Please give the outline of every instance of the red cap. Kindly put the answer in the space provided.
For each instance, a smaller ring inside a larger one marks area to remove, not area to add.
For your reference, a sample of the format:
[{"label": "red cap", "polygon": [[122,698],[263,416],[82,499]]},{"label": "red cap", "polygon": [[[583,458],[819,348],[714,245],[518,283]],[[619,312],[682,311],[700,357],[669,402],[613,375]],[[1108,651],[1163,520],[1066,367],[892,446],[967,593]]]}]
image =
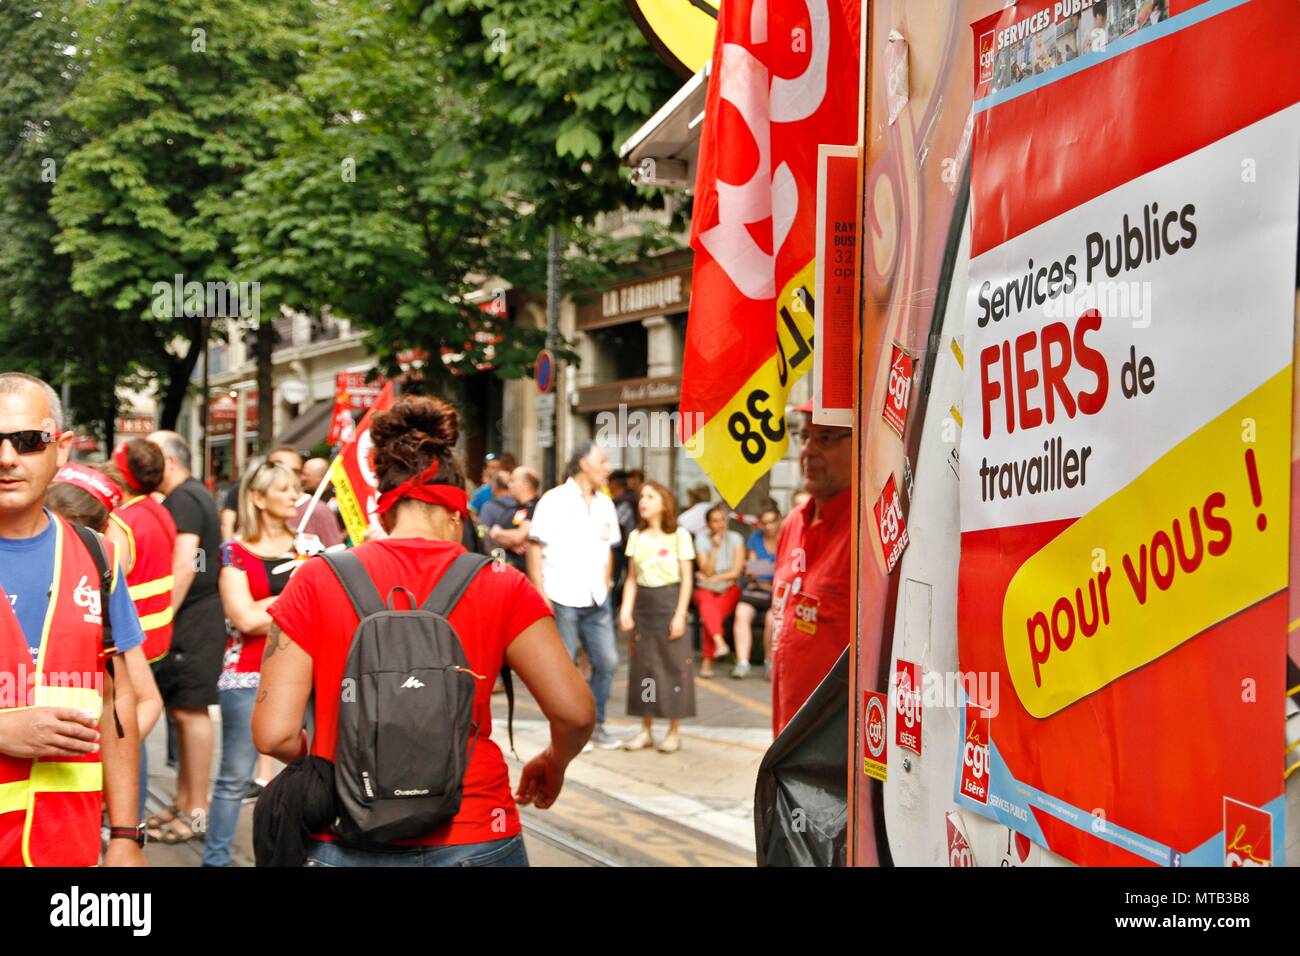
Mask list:
[{"label": "red cap", "polygon": [[814,412],[814,399],[810,399],[795,409],[796,412],[803,413],[808,413],[810,414]]}]

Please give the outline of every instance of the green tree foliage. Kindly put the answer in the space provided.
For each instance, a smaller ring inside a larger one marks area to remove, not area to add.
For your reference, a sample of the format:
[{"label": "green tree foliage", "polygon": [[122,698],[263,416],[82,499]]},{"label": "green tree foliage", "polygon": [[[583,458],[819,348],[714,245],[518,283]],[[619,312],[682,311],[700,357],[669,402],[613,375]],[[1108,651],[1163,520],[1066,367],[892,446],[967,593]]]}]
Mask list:
[{"label": "green tree foliage", "polygon": [[571,288],[594,281],[594,267],[667,242],[656,233],[612,244],[589,228],[593,214],[625,205],[644,206],[651,197],[632,190],[613,153],[618,137],[636,128],[673,89],[676,81],[644,42],[620,1],[379,6],[358,0],[330,3],[313,33],[302,38],[303,72],[296,87],[261,104],[259,117],[276,131],[276,158],[249,173],[238,205],[241,269],[263,281],[264,297],[314,311],[327,305],[369,330],[368,346],[391,367],[399,349],[419,346],[436,357],[443,345],[464,353],[463,365],[490,363],[503,378],[527,372],[545,331],[510,322],[491,326],[502,337],[487,351],[484,314],[465,305],[465,295],[488,277],[501,276],[516,288],[539,294],[545,287],[546,230],[553,224],[564,227],[566,280]]},{"label": "green tree foliage", "polygon": [[181,274],[188,281],[234,281],[236,237],[228,223],[234,196],[244,177],[270,155],[272,142],[251,107],[294,80],[299,65],[295,37],[312,19],[309,0],[170,0],[166,3],[101,0],[97,5],[80,7],[83,37],[96,37],[93,53],[62,109],[84,131],[85,141],[69,155],[54,191],[52,210],[62,229],[56,250],[72,257],[71,287],[95,305],[112,329],[147,332],[133,357],[160,380],[162,425],[174,425],[207,329],[201,317],[158,313],[153,287]]},{"label": "green tree foliage", "polygon": [[66,167],[67,156],[84,141],[84,132],[62,112],[63,104],[83,73],[95,43],[77,30],[75,0],[47,0],[41,3],[0,3],[0,141],[0,349],[4,369],[19,369],[39,376],[59,387],[69,362],[72,400],[67,417],[80,425],[103,421],[109,429],[116,410],[115,385],[133,383],[130,330],[116,330],[113,317],[71,287],[72,259],[55,251],[58,226],[48,208],[55,183]]}]

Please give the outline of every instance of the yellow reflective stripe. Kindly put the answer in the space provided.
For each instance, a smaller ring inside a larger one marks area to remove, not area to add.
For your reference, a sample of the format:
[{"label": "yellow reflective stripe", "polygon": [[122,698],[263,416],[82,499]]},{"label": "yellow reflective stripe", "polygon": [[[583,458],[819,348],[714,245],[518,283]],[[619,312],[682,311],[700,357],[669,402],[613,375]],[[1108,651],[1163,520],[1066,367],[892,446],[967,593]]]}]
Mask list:
[{"label": "yellow reflective stripe", "polygon": [[35,657],[37,685],[41,682],[41,674],[46,650],[56,609],[58,605],[62,571],[62,563],[64,547],[64,531],[62,521],[53,517],[56,531],[54,567],[46,614],[43,622],[39,649]]},{"label": "yellow reflective stripe", "polygon": [[102,715],[103,703],[101,692],[95,688],[48,686],[39,684],[35,687],[34,702],[35,707],[64,707],[91,712],[96,720]]},{"label": "yellow reflective stripe", "polygon": [[33,767],[30,782],[32,793],[79,792],[95,792],[103,790],[103,766],[101,762],[37,761]]},{"label": "yellow reflective stripe", "polygon": [[23,780],[0,785],[0,814],[26,810],[29,788],[29,781]]},{"label": "yellow reflective stripe", "polygon": [[[127,539],[129,555],[128,570],[133,569],[136,561],[136,549],[133,531],[127,523],[116,512],[109,515],[110,521],[116,524],[123,532]],[[127,506],[133,502],[126,502]],[[120,507],[126,507],[126,504]]]},{"label": "yellow reflective stripe", "polygon": [[174,584],[174,575],[169,575],[128,587],[128,593],[132,600],[140,600],[171,592]]},{"label": "yellow reflective stripe", "polygon": [[141,617],[140,622],[142,629],[146,632],[162,627],[172,622],[173,618],[173,609],[169,607],[164,610],[159,612]]}]

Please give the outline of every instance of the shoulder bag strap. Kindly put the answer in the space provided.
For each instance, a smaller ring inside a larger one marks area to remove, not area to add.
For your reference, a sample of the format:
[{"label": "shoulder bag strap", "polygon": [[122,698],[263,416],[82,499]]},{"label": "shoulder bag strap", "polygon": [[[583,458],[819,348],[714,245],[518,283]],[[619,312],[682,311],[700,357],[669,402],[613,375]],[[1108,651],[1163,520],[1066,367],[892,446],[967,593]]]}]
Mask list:
[{"label": "shoulder bag strap", "polygon": [[487,555],[468,551],[455,559],[438,582],[421,609],[446,617],[451,613],[474,577],[485,567],[493,562]]},{"label": "shoulder bag strap", "polygon": [[357,556],[352,551],[341,551],[320,555],[338,579],[354,608],[360,620],[385,610],[387,606],[382,600],[372,580]]},{"label": "shoulder bag strap", "polygon": [[[447,618],[455,607],[473,579],[483,568],[492,563],[492,559],[484,555],[468,551],[455,559],[439,581],[421,609]],[[512,675],[509,666],[503,663],[501,677],[506,692],[508,709],[508,734],[512,753],[516,755],[513,734],[514,695]]]},{"label": "shoulder bag strap", "polygon": [[108,562],[107,552],[99,535],[91,529],[81,525],[69,523],[89,553],[99,575],[99,585],[102,628],[102,645],[106,671],[113,680],[113,692],[109,707],[113,712],[118,738],[124,737],[124,731],[115,708],[116,680],[114,665],[114,657],[116,646],[112,633],[112,626],[109,604],[112,586],[112,570]]}]

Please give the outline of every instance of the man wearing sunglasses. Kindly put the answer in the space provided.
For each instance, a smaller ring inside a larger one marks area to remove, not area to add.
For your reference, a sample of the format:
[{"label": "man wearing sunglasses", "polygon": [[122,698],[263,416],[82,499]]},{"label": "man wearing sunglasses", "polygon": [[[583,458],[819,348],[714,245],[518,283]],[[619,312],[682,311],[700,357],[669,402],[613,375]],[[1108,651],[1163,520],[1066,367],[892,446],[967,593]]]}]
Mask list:
[{"label": "man wearing sunglasses", "polygon": [[849,642],[851,619],[849,603],[851,567],[851,492],[853,449],[851,428],[819,425],[812,423],[813,402],[809,401],[796,410],[802,419],[802,429],[793,436],[798,446],[804,488],[811,496],[807,502],[793,509],[782,525],[777,541],[777,563],[773,583],[773,660],[772,681],[774,734],[778,735],[834,665]]},{"label": "man wearing sunglasses", "polygon": [[103,541],[102,558],[113,572],[109,594],[102,595],[96,557],[73,527],[44,508],[46,490],[60,466],[67,462],[73,435],[64,431],[59,399],[46,383],[21,373],[0,373],[0,866],[93,866],[99,861],[102,804],[107,804],[111,838],[103,859],[105,866],[145,865],[138,822],[138,737],[135,694],[125,666],[112,667],[105,662],[104,622],[110,623],[115,655],[136,649],[144,634],[111,545]]}]

